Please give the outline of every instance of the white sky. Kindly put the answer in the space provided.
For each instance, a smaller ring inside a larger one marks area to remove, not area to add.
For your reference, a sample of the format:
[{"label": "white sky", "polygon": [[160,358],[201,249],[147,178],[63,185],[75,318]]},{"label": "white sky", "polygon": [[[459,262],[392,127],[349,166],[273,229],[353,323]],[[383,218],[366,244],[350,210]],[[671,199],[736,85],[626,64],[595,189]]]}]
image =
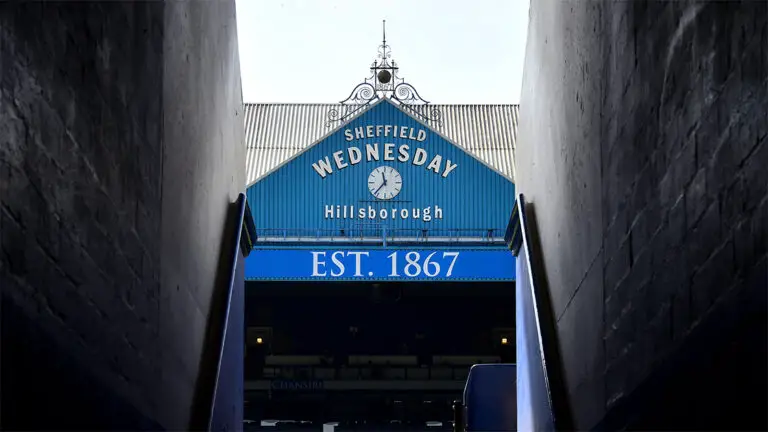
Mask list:
[{"label": "white sky", "polygon": [[376,57],[382,37],[381,20],[386,19],[387,42],[399,67],[400,76],[413,85],[423,98],[433,103],[519,103],[528,16],[528,0],[236,0],[243,97],[245,102],[332,103],[345,99],[356,85],[369,76],[369,67]]}]

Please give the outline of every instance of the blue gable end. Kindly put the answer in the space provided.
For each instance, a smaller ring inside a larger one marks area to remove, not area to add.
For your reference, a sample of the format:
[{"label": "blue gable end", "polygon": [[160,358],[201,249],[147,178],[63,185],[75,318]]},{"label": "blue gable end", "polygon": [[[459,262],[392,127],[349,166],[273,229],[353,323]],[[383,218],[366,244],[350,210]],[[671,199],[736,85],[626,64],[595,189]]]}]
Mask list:
[{"label": "blue gable end", "polygon": [[482,236],[492,229],[494,237],[502,237],[514,204],[515,188],[512,182],[444,138],[385,99],[377,103],[357,117],[248,188],[247,195],[260,236],[284,235],[293,236],[337,236],[342,232],[354,235],[379,236],[382,230],[397,236],[414,236],[426,229],[429,236]]}]

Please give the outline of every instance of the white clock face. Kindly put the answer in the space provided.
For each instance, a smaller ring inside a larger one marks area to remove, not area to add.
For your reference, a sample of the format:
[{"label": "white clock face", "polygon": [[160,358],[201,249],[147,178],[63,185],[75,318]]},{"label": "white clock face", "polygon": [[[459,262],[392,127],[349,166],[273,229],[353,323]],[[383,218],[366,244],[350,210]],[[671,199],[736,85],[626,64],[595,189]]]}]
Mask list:
[{"label": "white clock face", "polygon": [[402,188],[402,179],[398,171],[391,167],[387,166],[381,166],[374,169],[369,176],[368,181],[368,187],[373,196],[382,200],[388,200],[397,196]]}]

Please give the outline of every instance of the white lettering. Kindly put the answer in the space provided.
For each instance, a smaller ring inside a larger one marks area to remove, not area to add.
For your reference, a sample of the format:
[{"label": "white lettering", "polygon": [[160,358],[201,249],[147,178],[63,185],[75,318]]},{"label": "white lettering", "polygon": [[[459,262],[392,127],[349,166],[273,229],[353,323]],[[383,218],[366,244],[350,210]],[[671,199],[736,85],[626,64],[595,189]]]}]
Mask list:
[{"label": "white lettering", "polygon": [[422,129],[418,129],[411,127],[395,125],[384,125],[379,124],[375,125],[367,125],[354,128],[354,131],[349,129],[344,130],[345,141],[350,142],[350,141],[384,136],[385,137],[391,137],[406,139],[421,142],[425,141],[427,137],[426,131]]},{"label": "white lettering", "polygon": [[377,161],[379,160],[379,156],[378,143],[372,144],[374,145],[368,144],[366,146],[366,157],[367,161],[375,160]]},{"label": "white lettering", "polygon": [[345,163],[341,156],[343,153],[343,151],[338,151],[333,153],[333,157],[336,163],[337,168],[340,170],[348,166],[346,162]]},{"label": "white lettering", "polygon": [[[410,251],[405,256],[407,263],[403,270],[406,276],[413,277],[418,276],[419,273],[421,273],[421,267],[419,263],[420,255],[417,251]],[[409,271],[409,269],[413,269],[413,271]]]},{"label": "white lettering", "polygon": [[369,256],[369,252],[348,252],[347,255],[351,255],[355,256],[355,272],[354,276],[358,277],[363,276],[362,274],[361,261],[361,256]]},{"label": "white lettering", "polygon": [[429,207],[419,208],[399,208],[395,207],[387,208],[377,208],[370,206],[363,208],[359,208],[352,205],[324,205],[323,210],[323,215],[325,219],[380,219],[384,220],[389,219],[420,219],[426,222],[438,219],[443,219],[443,209],[437,205]]},{"label": "white lettering", "polygon": [[[438,277],[442,272],[447,277],[451,277],[461,253],[457,251],[442,252],[442,258],[439,257],[440,251],[430,251],[423,255],[418,251],[410,250],[412,251],[400,251],[404,256],[405,265],[402,265],[398,251],[394,251],[386,257],[390,262],[389,277],[400,277],[399,270],[402,270],[405,276],[410,277],[417,277],[422,274],[430,278]],[[337,256],[346,257],[355,256],[355,277],[363,277],[362,256],[369,257],[369,252],[339,252],[333,253],[333,257]],[[340,273],[332,273],[333,275],[342,276],[344,271]],[[339,260],[338,264],[343,268],[343,264]]]},{"label": "white lettering", "polygon": [[406,145],[401,145],[399,148],[398,153],[399,151],[398,161],[403,162],[407,162],[410,156],[408,152],[410,146]]},{"label": "white lettering", "polygon": [[[432,257],[438,252],[431,252],[424,261],[422,269],[424,274],[429,277],[434,277],[438,275],[440,271],[440,264],[437,262],[431,261]],[[429,269],[434,267],[434,271],[430,272]]]},{"label": "white lettering", "polygon": [[316,163],[311,164],[315,170],[321,177],[321,178],[325,178],[327,174],[331,174],[332,170],[330,161],[328,157],[325,157],[324,161],[320,160]]},{"label": "white lettering", "polygon": [[338,252],[334,252],[331,256],[333,263],[337,266],[338,272],[333,272],[335,271],[331,270],[331,276],[337,277],[343,275],[345,270],[344,264],[338,259],[338,256],[344,257],[344,252],[340,251],[336,251]]},{"label": "white lettering", "polygon": [[394,155],[393,154],[395,144],[388,143],[384,145],[384,160],[387,161],[394,161],[395,159]]},{"label": "white lettering", "polygon": [[423,165],[426,161],[427,155],[426,151],[420,148],[417,148],[415,152],[413,160],[413,164],[419,166]]},{"label": "white lettering", "polygon": [[397,265],[397,253],[396,251],[391,254],[387,257],[391,259],[391,268],[392,268],[391,272],[389,276],[394,277],[395,277],[399,276],[397,270],[398,266]]},{"label": "white lettering", "polygon": [[446,274],[446,277],[450,277],[452,275],[452,271],[455,264],[458,258],[460,253],[458,252],[444,252],[443,254],[443,258],[447,257],[449,256],[453,258]]},{"label": "white lettering", "polygon": [[427,167],[427,170],[430,170],[436,172],[434,173],[439,173],[442,160],[442,157],[439,155],[435,155],[434,157]]},{"label": "white lettering", "polygon": [[436,219],[443,219],[443,209],[436,205],[431,207],[417,208],[399,208],[395,207],[387,208],[377,208],[369,206],[362,208],[351,205],[323,205],[323,218],[328,219],[399,219],[420,219],[426,222]]},{"label": "white lettering", "polygon": [[325,262],[321,262],[317,259],[320,255],[325,256],[325,252],[311,252],[311,253],[313,257],[313,267],[312,276],[325,276],[326,274],[325,272],[321,273],[319,271],[319,266],[321,265],[325,266]]},{"label": "white lettering", "polygon": [[359,148],[355,147],[349,147],[348,150],[349,158],[349,162],[351,165],[355,165],[361,161],[362,159],[362,154]]},{"label": "white lettering", "polygon": [[[426,148],[418,147],[414,145],[399,143],[374,142],[370,140],[366,143],[361,143],[353,146],[349,146],[343,150],[336,151],[312,164],[312,168],[322,178],[348,167],[357,165],[362,162],[397,161],[403,163],[410,163],[417,166],[424,166],[427,170],[446,178],[457,168],[457,164],[439,154],[433,154]],[[374,125],[359,126],[354,128],[344,129],[344,140],[348,142],[377,137],[390,137],[420,142],[424,142],[428,135],[426,130],[407,126],[378,124]]]},{"label": "white lettering", "polygon": [[457,166],[457,164],[452,164],[451,160],[449,158],[446,162],[446,166],[445,170],[442,175],[443,178],[446,178],[450,172],[454,170]]}]

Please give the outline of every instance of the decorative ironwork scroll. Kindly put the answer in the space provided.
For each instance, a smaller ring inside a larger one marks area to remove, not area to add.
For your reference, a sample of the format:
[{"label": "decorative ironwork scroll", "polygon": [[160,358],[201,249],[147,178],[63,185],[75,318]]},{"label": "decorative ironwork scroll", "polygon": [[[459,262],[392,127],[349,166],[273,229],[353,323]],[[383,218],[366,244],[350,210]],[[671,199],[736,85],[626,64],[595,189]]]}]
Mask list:
[{"label": "decorative ironwork scroll", "polygon": [[340,102],[341,107],[329,110],[325,127],[330,127],[337,122],[345,122],[374,102],[381,98],[388,98],[415,116],[430,124],[442,127],[442,113],[419,95],[415,87],[408,83],[398,75],[399,68],[395,61],[391,59],[391,47],[386,43],[385,20],[383,26],[383,42],[378,51],[378,59],[373,62],[370,71],[371,75],[355,87],[347,98]]}]

